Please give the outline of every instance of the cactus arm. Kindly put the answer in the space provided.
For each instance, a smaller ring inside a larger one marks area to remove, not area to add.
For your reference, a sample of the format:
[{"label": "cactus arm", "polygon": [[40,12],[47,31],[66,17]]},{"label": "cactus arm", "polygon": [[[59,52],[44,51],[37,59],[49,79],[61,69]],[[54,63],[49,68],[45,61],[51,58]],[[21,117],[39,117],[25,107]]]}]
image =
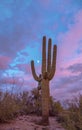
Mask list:
[{"label": "cactus arm", "polygon": [[46,71],[46,37],[44,35],[43,40],[42,53],[42,75],[43,73],[43,76]]},{"label": "cactus arm", "polygon": [[49,78],[50,81],[53,77],[55,73],[56,67],[56,61],[57,51],[57,47],[58,46],[54,45],[53,50],[53,55],[52,64],[51,71],[48,78]]},{"label": "cactus arm", "polygon": [[34,64],[34,61],[32,59],[31,64],[31,66],[32,74],[35,80],[38,81],[41,79],[36,75]]},{"label": "cactus arm", "polygon": [[47,67],[47,72],[49,73],[51,69],[51,49],[52,43],[51,39],[49,39],[48,44],[48,55],[47,64],[48,62]]}]

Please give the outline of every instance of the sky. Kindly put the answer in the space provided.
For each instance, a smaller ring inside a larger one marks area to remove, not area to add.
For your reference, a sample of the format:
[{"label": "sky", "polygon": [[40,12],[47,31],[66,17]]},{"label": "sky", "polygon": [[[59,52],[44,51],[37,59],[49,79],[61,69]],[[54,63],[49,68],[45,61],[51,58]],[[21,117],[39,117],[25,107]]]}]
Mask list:
[{"label": "sky", "polygon": [[41,72],[42,41],[42,37],[46,35],[47,42],[50,37],[52,40],[52,45],[56,44],[57,46],[57,53],[56,72],[54,77],[50,82],[50,92],[52,96],[58,100],[70,99],[70,98],[82,93],[82,0],[0,0],[0,89],[5,89],[3,88],[9,89],[13,86],[14,88],[14,84],[17,84],[16,91],[24,90],[28,90],[28,91],[36,87],[37,87],[38,84],[33,78],[31,71],[30,60],[34,60],[35,64],[36,72],[39,75]]}]

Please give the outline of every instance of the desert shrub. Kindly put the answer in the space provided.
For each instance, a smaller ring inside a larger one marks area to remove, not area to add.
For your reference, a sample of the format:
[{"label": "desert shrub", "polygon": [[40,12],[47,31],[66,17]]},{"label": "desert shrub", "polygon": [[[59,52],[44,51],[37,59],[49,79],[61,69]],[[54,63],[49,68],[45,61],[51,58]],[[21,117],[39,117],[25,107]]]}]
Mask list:
[{"label": "desert shrub", "polygon": [[16,103],[14,99],[13,95],[10,94],[6,92],[7,93],[2,94],[2,97],[0,101],[0,122],[4,122],[10,119],[14,118],[15,113],[18,111],[19,107]]},{"label": "desert shrub", "polygon": [[38,89],[39,88],[34,88],[31,92],[31,102],[33,105],[32,109],[33,113],[38,114],[36,115],[41,115],[42,111],[41,102],[41,94]]},{"label": "desert shrub", "polygon": [[33,95],[29,95],[29,92],[25,91],[27,92],[24,91],[23,93],[20,93],[20,114],[22,111],[22,114],[30,114],[33,110],[32,96]]},{"label": "desert shrub", "polygon": [[25,91],[21,93],[15,94],[17,93],[12,94],[8,92],[2,93],[1,91],[0,96],[0,122],[2,122],[6,121],[10,119],[12,119],[16,116],[21,115],[34,114],[38,114],[39,116],[40,112],[41,106],[40,107],[41,103],[40,98],[37,97],[37,99],[35,95],[36,95],[35,90],[34,89],[29,95],[29,92]]},{"label": "desert shrub", "polygon": [[67,102],[68,106],[68,109],[64,111],[64,112],[59,115],[58,116],[57,120],[62,123],[63,126],[68,130],[82,130],[82,97],[80,94],[79,99],[75,98],[75,99],[71,101],[73,102]]},{"label": "desert shrub", "polygon": [[79,105],[79,110],[82,116],[82,95],[79,96],[79,100],[78,107]]},{"label": "desert shrub", "polygon": [[59,113],[57,120],[58,122],[62,123],[63,127],[68,130],[76,130],[74,126],[74,122],[71,120],[69,115],[68,112],[64,112],[60,114]]},{"label": "desert shrub", "polygon": [[8,92],[4,93],[1,93],[0,96],[0,122],[4,122],[14,118],[17,116],[21,115],[30,114],[32,110],[32,107],[33,105],[29,96],[28,92],[25,92],[17,94],[12,94]]},{"label": "desert shrub", "polygon": [[39,116],[41,107],[40,105],[41,105],[40,97],[36,97],[38,98],[35,97],[39,95],[36,95],[36,91],[38,90],[34,90],[29,94],[30,93],[26,91],[25,93],[25,91],[21,93],[15,94],[17,93],[12,93],[6,92],[2,93],[4,92],[0,92],[0,122],[4,122],[14,118],[15,117],[19,115],[32,114],[38,114]]},{"label": "desert shrub", "polygon": [[60,102],[59,101],[55,101],[51,95],[50,100],[50,115],[52,116],[56,116],[62,112],[63,111],[63,107],[62,107]]},{"label": "desert shrub", "polygon": [[63,107],[62,107],[60,102],[58,101],[54,103],[54,111],[55,115],[57,115],[63,112]]},{"label": "desert shrub", "polygon": [[82,116],[78,113],[74,113],[68,112],[64,113],[65,112],[61,113],[62,114],[58,115],[57,121],[61,123],[62,123],[63,126],[68,130],[82,130]]}]

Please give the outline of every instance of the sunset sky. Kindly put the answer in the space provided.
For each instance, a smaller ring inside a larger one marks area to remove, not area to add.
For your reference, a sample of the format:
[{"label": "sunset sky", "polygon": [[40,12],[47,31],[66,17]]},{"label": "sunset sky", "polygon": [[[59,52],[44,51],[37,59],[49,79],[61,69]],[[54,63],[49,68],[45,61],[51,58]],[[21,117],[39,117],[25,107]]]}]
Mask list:
[{"label": "sunset sky", "polygon": [[78,94],[78,93],[82,93],[82,0],[0,0],[0,85],[2,90],[5,86],[4,84],[6,83],[6,87],[10,87],[14,84],[12,80],[17,79],[17,86],[21,89],[30,90],[35,87],[37,87],[38,83],[34,80],[31,72],[30,61],[34,59],[37,74],[40,74],[41,67],[42,47],[42,36],[46,36],[48,42],[48,38],[52,38],[52,45],[56,44],[57,46],[57,63],[56,72],[54,77],[50,83],[50,92],[56,99],[61,100],[66,99]]}]

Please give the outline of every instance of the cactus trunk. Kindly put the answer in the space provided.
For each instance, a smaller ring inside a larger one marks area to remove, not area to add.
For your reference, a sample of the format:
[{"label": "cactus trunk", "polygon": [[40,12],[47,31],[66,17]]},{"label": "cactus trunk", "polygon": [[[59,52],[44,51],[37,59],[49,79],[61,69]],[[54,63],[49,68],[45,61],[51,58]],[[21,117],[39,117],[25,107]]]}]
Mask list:
[{"label": "cactus trunk", "polygon": [[44,124],[48,125],[49,123],[49,105],[50,95],[49,86],[49,82],[54,76],[56,68],[56,57],[57,47],[58,46],[54,45],[53,50],[53,56],[51,60],[51,53],[52,41],[50,38],[48,41],[48,54],[46,57],[46,38],[44,35],[43,39],[42,50],[42,69],[41,76],[37,76],[35,71],[34,62],[35,61],[31,61],[31,66],[32,72],[34,79],[40,83],[41,83],[42,97],[42,120],[43,124]]},{"label": "cactus trunk", "polygon": [[48,124],[49,122],[49,117],[48,119],[49,115],[49,96],[50,98],[49,89],[49,80],[47,79],[43,79],[42,82],[42,122]]}]

